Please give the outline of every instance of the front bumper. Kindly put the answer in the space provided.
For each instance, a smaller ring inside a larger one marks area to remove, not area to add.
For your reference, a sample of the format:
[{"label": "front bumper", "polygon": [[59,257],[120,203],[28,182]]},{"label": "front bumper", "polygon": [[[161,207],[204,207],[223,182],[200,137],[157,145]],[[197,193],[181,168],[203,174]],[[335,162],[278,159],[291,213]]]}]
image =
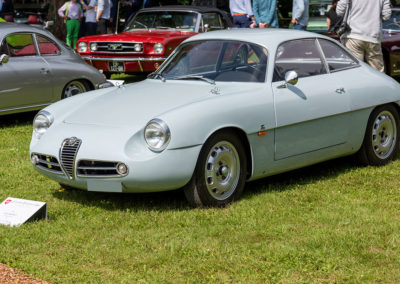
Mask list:
[{"label": "front bumper", "polygon": [[118,72],[116,71],[110,71],[110,62],[122,62],[124,67],[124,72],[130,72],[134,73],[143,72],[151,72],[155,71],[158,67],[160,65],[165,61],[166,57],[136,57],[132,58],[122,57],[98,57],[82,56],[83,59],[89,64],[100,70],[100,69],[106,72]]},{"label": "front bumper", "polygon": [[[71,136],[76,136],[82,138],[82,142],[76,155],[73,164],[73,176],[69,177],[63,168],[58,169],[53,166],[48,168],[34,165],[35,169],[42,174],[60,183],[74,187],[90,191],[111,192],[154,192],[170,190],[179,188],[185,185],[191,178],[193,174],[202,145],[171,150],[167,149],[160,153],[154,153],[144,146],[140,140],[141,135],[135,135],[128,140],[126,136],[116,141],[98,139],[98,133],[92,133],[91,137],[83,135],[86,129],[82,129],[73,133],[68,133],[67,129],[63,129],[65,133],[61,136],[47,133],[38,141],[33,138],[30,148],[30,155],[35,154],[42,155],[41,159],[50,161],[53,163],[58,162],[61,166],[60,151],[60,147],[64,138]],[[128,173],[124,176],[81,176],[77,171],[77,165],[83,160],[123,162],[128,168]],[[113,137],[117,137],[118,129],[113,133],[109,133]],[[57,161],[50,159],[51,157],[56,158]]]}]

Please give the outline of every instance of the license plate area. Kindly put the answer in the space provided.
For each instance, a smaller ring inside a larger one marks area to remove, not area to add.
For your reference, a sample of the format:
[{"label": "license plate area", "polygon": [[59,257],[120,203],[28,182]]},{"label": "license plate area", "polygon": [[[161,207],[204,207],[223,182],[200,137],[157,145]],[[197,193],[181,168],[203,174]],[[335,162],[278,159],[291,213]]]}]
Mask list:
[{"label": "license plate area", "polygon": [[124,62],[118,61],[110,61],[109,64],[109,71],[116,72],[123,72],[125,71]]}]

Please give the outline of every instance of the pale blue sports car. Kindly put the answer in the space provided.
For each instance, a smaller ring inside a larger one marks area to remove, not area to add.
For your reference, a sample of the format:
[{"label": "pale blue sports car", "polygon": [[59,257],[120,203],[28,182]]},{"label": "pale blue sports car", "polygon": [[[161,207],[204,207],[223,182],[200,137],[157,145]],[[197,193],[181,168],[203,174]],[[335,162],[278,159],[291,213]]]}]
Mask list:
[{"label": "pale blue sports car", "polygon": [[89,92],[56,103],[44,109],[34,118],[32,140],[30,146],[30,158],[36,170],[66,187],[105,192],[153,192],[183,188],[189,203],[195,206],[223,206],[239,197],[247,181],[253,180],[342,156],[355,154],[364,164],[383,165],[394,159],[399,147],[399,123],[400,85],[396,81],[361,62],[334,40],[314,33],[274,29],[236,30],[210,32],[192,37],[183,42],[155,73],[143,82]]}]

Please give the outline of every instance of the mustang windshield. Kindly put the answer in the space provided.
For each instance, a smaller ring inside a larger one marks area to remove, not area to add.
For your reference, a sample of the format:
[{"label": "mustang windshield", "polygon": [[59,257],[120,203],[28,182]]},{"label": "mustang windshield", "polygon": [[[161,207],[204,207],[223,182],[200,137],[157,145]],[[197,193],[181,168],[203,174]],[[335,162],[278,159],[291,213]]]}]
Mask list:
[{"label": "mustang windshield", "polygon": [[386,30],[395,30],[400,31],[400,11],[396,11],[392,10],[392,14],[391,19],[387,20],[388,21],[383,22],[383,29]]},{"label": "mustang windshield", "polygon": [[242,82],[265,82],[268,53],[265,48],[255,44],[238,41],[208,40],[206,41],[200,41],[190,42],[180,46],[179,50],[166,63],[163,68],[156,73],[152,78],[157,78],[161,77],[167,80],[182,80],[180,79],[192,80],[201,79],[208,82],[219,81]]},{"label": "mustang windshield", "polygon": [[197,18],[197,13],[189,12],[165,11],[156,11],[152,12],[143,12],[139,13],[134,17],[125,30],[126,31],[139,30],[160,29],[164,29],[169,30],[169,29],[185,31],[194,32],[195,30]]}]

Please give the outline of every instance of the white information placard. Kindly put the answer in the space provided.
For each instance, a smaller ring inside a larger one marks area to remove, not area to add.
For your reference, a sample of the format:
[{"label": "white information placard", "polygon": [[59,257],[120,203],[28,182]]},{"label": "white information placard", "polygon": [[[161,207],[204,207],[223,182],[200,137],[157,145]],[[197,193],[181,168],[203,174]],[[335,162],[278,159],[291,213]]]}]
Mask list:
[{"label": "white information placard", "polygon": [[47,218],[47,207],[45,202],[43,202],[7,197],[0,205],[0,224],[4,225],[13,226],[19,226],[25,222],[35,220]]}]

